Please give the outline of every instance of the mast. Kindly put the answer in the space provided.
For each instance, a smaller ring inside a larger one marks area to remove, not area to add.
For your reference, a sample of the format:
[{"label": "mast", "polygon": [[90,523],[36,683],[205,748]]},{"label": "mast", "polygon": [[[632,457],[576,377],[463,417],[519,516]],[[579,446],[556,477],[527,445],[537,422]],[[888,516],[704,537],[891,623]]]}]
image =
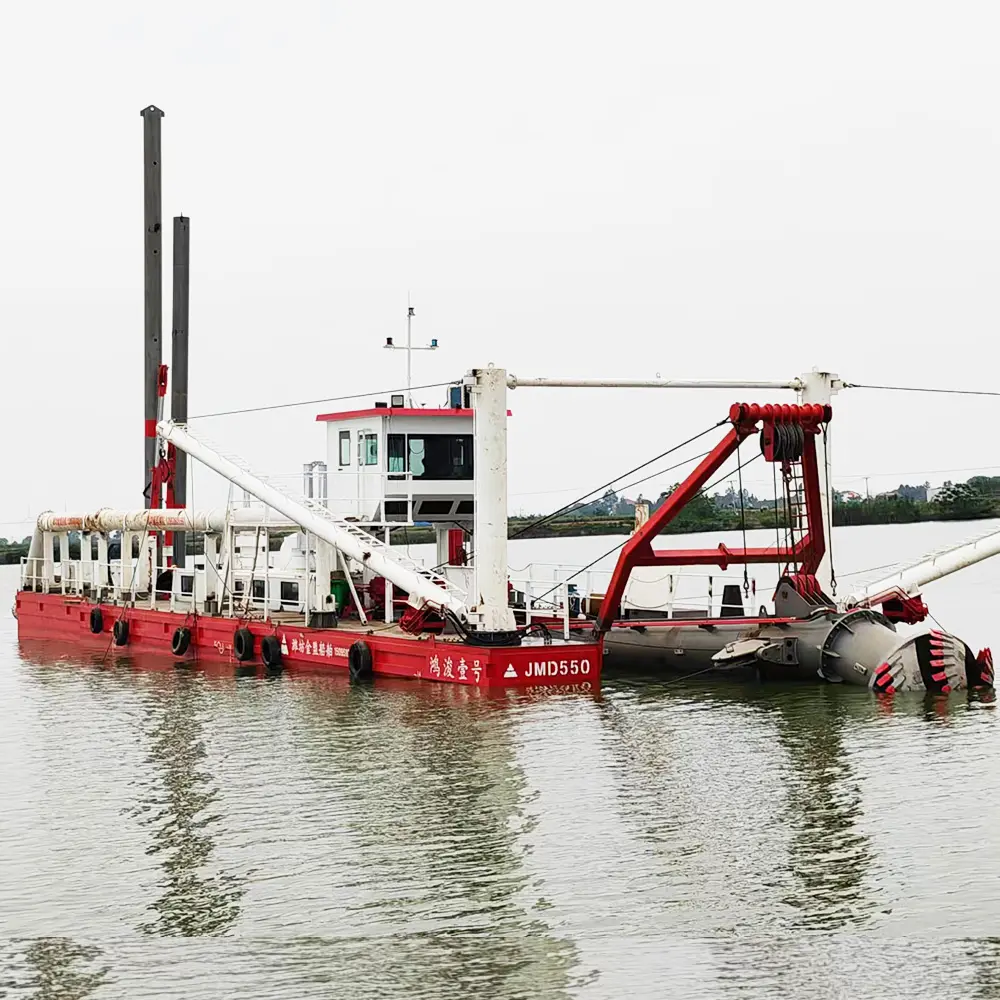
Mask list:
[{"label": "mast", "polygon": [[[815,571],[816,578],[822,590],[832,596],[836,596],[836,582],[834,576],[832,558],[832,516],[833,506],[830,473],[832,466],[832,433],[829,424],[824,424],[817,465],[820,505],[823,528],[827,535],[827,546]],[[799,399],[804,404],[830,405],[834,394],[843,387],[843,382],[838,375],[826,372],[814,371],[799,376],[802,387],[799,391]]]},{"label": "mast", "polygon": [[[188,352],[190,219],[179,215],[173,219],[172,347],[171,360],[172,375],[171,408],[171,421],[186,425],[188,417]],[[174,502],[178,508],[186,507],[187,454],[183,452],[177,454],[175,449],[173,481]],[[174,532],[173,563],[179,567],[185,567],[186,540],[183,532]]]},{"label": "mast", "polygon": [[157,461],[156,442],[156,426],[158,414],[158,377],[161,358],[162,318],[162,290],[161,173],[161,122],[164,112],[151,104],[142,110],[144,143],[144,312],[144,451],[143,488],[146,493],[145,507],[152,506],[152,491],[147,486],[150,482],[153,468]]},{"label": "mast", "polygon": [[406,406],[413,408],[412,385],[412,352],[416,350],[438,350],[438,338],[432,338],[427,345],[414,347],[412,343],[412,320],[415,314],[415,309],[410,303],[408,294],[406,337],[406,346],[394,344],[393,337],[386,337],[385,349],[406,351],[407,356],[406,367],[406,393],[404,397]]},{"label": "mast", "polygon": [[407,359],[406,388],[407,392],[407,405],[412,408],[413,407],[412,388],[412,338],[411,333],[412,319],[414,315],[414,308],[409,302],[408,296],[407,317],[407,347],[406,345]]},{"label": "mast", "polygon": [[516,627],[508,596],[507,449],[507,372],[502,369],[489,367],[475,370],[465,379],[471,390],[474,415],[474,552],[475,589],[470,598],[476,605],[470,609],[469,619],[479,632],[492,633],[501,641],[510,641]]}]

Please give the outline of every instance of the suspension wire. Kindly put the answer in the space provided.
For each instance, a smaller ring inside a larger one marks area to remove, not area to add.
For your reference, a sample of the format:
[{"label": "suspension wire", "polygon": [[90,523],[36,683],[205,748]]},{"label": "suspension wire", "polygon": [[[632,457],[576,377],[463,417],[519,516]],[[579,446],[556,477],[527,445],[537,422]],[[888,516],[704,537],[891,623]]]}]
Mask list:
[{"label": "suspension wire", "polygon": [[780,550],[781,541],[780,534],[778,504],[777,476],[777,464],[771,461],[772,473],[772,482],[774,497],[774,521],[776,540],[775,542],[776,550]]},{"label": "suspension wire", "polygon": [[710,451],[705,451],[676,463],[658,470],[644,477],[619,487],[619,491],[623,491],[644,483],[668,472],[673,471],[685,465],[703,458],[710,454]]},{"label": "suspension wire", "polygon": [[[738,444],[736,452],[740,507],[740,514],[743,548],[745,552],[747,547],[746,542],[746,531],[745,508],[742,475],[742,466],[739,461],[739,446]],[[744,575],[743,586],[745,598],[748,598],[750,593],[750,585],[747,565],[744,561]]]},{"label": "suspension wire", "polygon": [[633,468],[615,477],[606,483],[593,489],[549,514],[539,518],[522,527],[519,531],[508,537],[512,540],[517,538],[529,531],[551,521],[572,509],[577,505],[585,501],[594,494],[611,487],[620,480],[675,452],[711,432],[729,421],[728,416],[684,441],[674,446]]},{"label": "suspension wire", "polygon": [[341,396],[274,404],[201,414],[189,417],[188,420],[204,419],[257,412],[269,411],[302,406],[359,399],[368,397],[397,394],[404,394],[409,391],[443,387],[458,384],[455,380],[450,381],[414,386],[408,388],[378,390]]},{"label": "suspension wire", "polygon": [[837,580],[834,566],[833,547],[833,515],[832,492],[830,484],[830,471],[828,451],[827,425],[825,422],[822,427],[825,476],[825,486],[827,494],[827,535],[828,539],[827,543],[830,563],[831,596],[836,598],[837,586]]},{"label": "suspension wire", "polygon": [[[402,394],[408,391],[438,388],[459,384],[456,380],[433,383],[405,388],[383,389],[359,393],[251,407],[193,415],[187,419],[192,420],[268,411],[332,402],[346,401],[381,395]],[[943,388],[937,387],[906,386],[854,383],[844,383],[844,388],[857,388],[890,391],[917,392],[994,397],[1000,397],[1000,391]]]},{"label": "suspension wire", "polygon": [[916,392],[994,397],[1000,397],[1000,391],[943,388],[933,387],[881,385],[873,384],[845,383],[843,388],[857,388],[890,391]]},{"label": "suspension wire", "polygon": [[[557,582],[553,587],[532,599],[540,600],[564,584],[569,582],[601,561],[621,549],[629,540],[633,536],[629,535],[609,550],[569,576]],[[732,472],[727,472],[712,483],[705,486],[699,492],[704,493],[713,488],[731,476]],[[741,464],[741,468],[750,464],[763,454],[757,451],[754,456]]]},{"label": "suspension wire", "polygon": [[[709,450],[664,468],[658,470],[641,479],[634,481],[619,488],[621,491],[636,486],[665,473],[676,469],[705,457],[711,452]],[[449,565],[446,561],[431,568],[432,571],[437,571]],[[471,539],[472,533],[467,529],[463,529]],[[510,535],[508,541],[518,537],[519,532],[511,537]],[[451,522],[456,524],[456,526],[461,527],[458,522]]]}]

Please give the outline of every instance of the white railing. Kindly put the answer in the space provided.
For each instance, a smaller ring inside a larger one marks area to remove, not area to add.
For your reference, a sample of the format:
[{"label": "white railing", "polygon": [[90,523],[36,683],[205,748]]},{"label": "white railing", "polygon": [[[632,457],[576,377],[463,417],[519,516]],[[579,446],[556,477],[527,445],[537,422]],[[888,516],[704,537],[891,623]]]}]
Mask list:
[{"label": "white railing", "polygon": [[[259,562],[253,569],[253,548],[241,554],[235,552],[236,535],[250,535],[255,529],[231,523],[218,555],[220,566],[211,565],[205,555],[188,555],[186,568],[176,570],[169,597],[171,611],[192,610],[213,593],[220,610],[247,608],[262,612],[265,618],[274,611],[300,611],[310,606],[317,575],[307,556],[305,565],[271,566],[278,550],[270,550],[270,536],[265,515],[260,538],[255,541]],[[744,592],[742,573],[695,573],[684,568],[641,567],[634,570],[623,599],[623,612],[630,617],[641,617],[643,612],[666,618],[723,618],[722,593],[726,584],[739,586],[744,613],[753,616],[761,605],[770,602],[777,574],[757,588],[752,577],[749,595]],[[151,536],[144,536],[138,557],[132,556],[124,573],[121,560],[95,557],[87,544],[78,558],[21,557],[21,588],[67,594],[106,593],[114,600],[131,600],[141,561],[150,567],[151,580],[143,589],[152,607],[168,593],[156,590],[156,579],[170,567],[155,560],[149,547]],[[591,568],[580,570],[571,564],[536,562],[509,572],[517,607],[523,609],[527,625],[536,619],[562,619],[564,633],[569,631],[571,622],[596,616],[613,573],[611,569]],[[469,593],[473,567],[444,567],[436,574],[396,550],[392,554],[414,570],[428,574],[450,591]],[[282,600],[281,583],[297,584],[295,600]],[[317,498],[305,498],[309,507],[321,507]],[[366,542],[385,544],[365,533]],[[287,530],[287,523],[273,526],[278,530]],[[252,504],[263,510],[271,510],[256,501]],[[371,525],[357,524],[360,533]]]},{"label": "white railing", "polygon": [[[360,501],[356,498],[334,497],[321,498],[287,492],[271,482],[276,488],[293,500],[304,505],[314,504],[323,507],[339,518],[346,520],[353,520],[362,525],[373,528],[413,527],[415,523],[414,516],[414,502],[412,494],[388,494],[378,498]],[[405,515],[387,517],[385,511],[385,501],[405,503]],[[270,508],[256,500],[250,500],[237,503],[240,508],[263,511]],[[379,508],[383,515],[379,518],[369,517],[364,510]],[[344,508],[352,504],[356,513],[344,513]]]},{"label": "white railing", "polygon": [[564,638],[570,638],[570,621],[584,617],[579,612],[572,614],[573,583],[566,581],[561,581],[554,585],[549,581],[542,582],[513,574],[509,577],[514,593],[517,608],[522,602],[526,627],[539,619],[551,621],[554,617],[561,618]]},{"label": "white railing", "polygon": [[[332,610],[327,604],[329,582],[321,585],[319,538],[304,530],[305,542],[290,549],[272,549],[273,531],[286,533],[296,525],[282,516],[273,527],[268,522],[271,508],[259,503],[260,518],[235,504],[226,515],[226,523],[212,532],[187,529],[187,540],[200,535],[205,545],[200,553],[186,552],[183,568],[171,562],[166,544],[157,553],[154,532],[124,531],[118,542],[105,532],[83,532],[75,558],[69,557],[69,532],[43,532],[43,554],[20,559],[21,590],[79,596],[103,602],[136,603],[156,609],[168,601],[171,612],[202,611],[210,599],[219,613],[262,615],[265,619],[280,611]],[[469,583],[467,567],[456,582],[427,568],[370,531],[371,524],[336,522],[369,550],[390,552],[396,563],[462,599]],[[364,587],[342,553],[332,546],[324,564],[334,580],[342,580],[362,622],[368,621],[361,593]],[[303,504],[318,516],[337,519],[314,498]],[[124,562],[119,554],[109,559],[108,550],[112,544],[129,553]],[[391,586],[387,584],[386,614],[392,615]],[[98,539],[95,556],[93,540]]]},{"label": "white railing", "polygon": [[[413,479],[410,473],[393,474],[391,481],[385,473],[347,471],[333,475],[334,481],[338,476],[351,477],[357,481],[353,490],[343,484],[335,487],[336,491],[318,492],[311,495],[301,490],[301,474],[260,475],[259,478],[296,502],[321,505],[342,518],[355,519],[360,523],[380,528],[385,527],[414,526],[414,514]],[[405,503],[405,514],[389,516],[386,512],[386,502]],[[263,509],[265,505],[254,499],[248,497],[236,505],[251,509]],[[242,468],[247,468],[245,461],[236,456],[218,452]],[[370,495],[361,495],[362,485],[380,487]],[[376,518],[368,513],[379,510],[382,517]]]},{"label": "white railing", "polygon": [[42,590],[45,586],[44,561],[43,557],[29,557],[25,556],[20,559],[20,590]]},{"label": "white railing", "polygon": [[[621,603],[623,612],[635,618],[644,611],[671,618],[723,618],[723,594],[725,585],[738,585],[744,612],[749,616],[757,614],[759,607],[770,601],[777,575],[760,588],[754,576],[749,577],[749,594],[745,593],[743,573],[696,573],[680,568],[653,567],[634,568]],[[535,605],[538,615],[547,605],[549,616],[562,612],[563,604],[574,605],[578,599],[581,614],[588,618],[597,614],[613,574],[611,569],[580,569],[572,565],[553,563],[532,563],[522,569],[511,569],[511,584],[523,595],[525,606]]]}]

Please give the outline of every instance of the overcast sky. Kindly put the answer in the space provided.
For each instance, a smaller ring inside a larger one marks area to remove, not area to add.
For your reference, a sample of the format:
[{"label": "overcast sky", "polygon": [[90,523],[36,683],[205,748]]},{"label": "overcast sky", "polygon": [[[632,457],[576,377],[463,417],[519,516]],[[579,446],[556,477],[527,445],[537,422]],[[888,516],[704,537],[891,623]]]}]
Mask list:
[{"label": "overcast sky", "polygon": [[[855,382],[996,389],[997,271],[1000,260],[997,8],[992,4],[619,2],[191,3],[8,4],[0,34],[0,78],[4,99],[3,223],[0,227],[0,419],[0,535],[21,535],[41,509],[142,506],[142,109],[148,102],[163,107],[164,221],[181,212],[192,216],[191,414],[398,387],[404,382],[404,356],[381,350],[386,335],[402,337],[408,291],[416,308],[418,341],[437,336],[441,350],[415,358],[416,382],[441,382],[488,361],[524,376],[787,378],[817,366]],[[733,393],[519,391],[510,394],[510,507],[544,512],[724,415]],[[873,491],[909,481],[956,479],[1000,461],[993,430],[1000,421],[1000,400],[855,390],[836,399],[834,484]],[[326,450],[315,415],[330,405],[194,423],[191,427],[271,473],[291,473]],[[165,240],[165,342],[169,356],[170,246]],[[194,501],[219,499],[204,475],[197,476]]]}]

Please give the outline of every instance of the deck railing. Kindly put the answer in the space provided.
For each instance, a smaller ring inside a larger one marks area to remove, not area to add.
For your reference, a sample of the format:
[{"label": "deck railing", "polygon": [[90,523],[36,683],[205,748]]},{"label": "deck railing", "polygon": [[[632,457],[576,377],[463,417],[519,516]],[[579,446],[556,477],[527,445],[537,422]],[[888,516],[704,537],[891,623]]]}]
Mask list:
[{"label": "deck railing", "polygon": [[[634,571],[621,604],[624,617],[641,618],[645,612],[648,616],[683,619],[728,617],[740,614],[754,615],[765,602],[770,600],[774,581],[769,580],[766,588],[759,593],[756,578],[750,575],[745,583],[742,573],[699,573],[680,568],[645,567]],[[521,598],[517,603],[533,608],[536,615],[541,616],[546,608],[550,617],[562,614],[566,605],[570,616],[590,617],[597,614],[612,575],[613,570],[595,568],[581,569],[570,564],[536,562],[510,572],[511,583]],[[740,604],[723,602],[727,586],[739,588]]]}]

